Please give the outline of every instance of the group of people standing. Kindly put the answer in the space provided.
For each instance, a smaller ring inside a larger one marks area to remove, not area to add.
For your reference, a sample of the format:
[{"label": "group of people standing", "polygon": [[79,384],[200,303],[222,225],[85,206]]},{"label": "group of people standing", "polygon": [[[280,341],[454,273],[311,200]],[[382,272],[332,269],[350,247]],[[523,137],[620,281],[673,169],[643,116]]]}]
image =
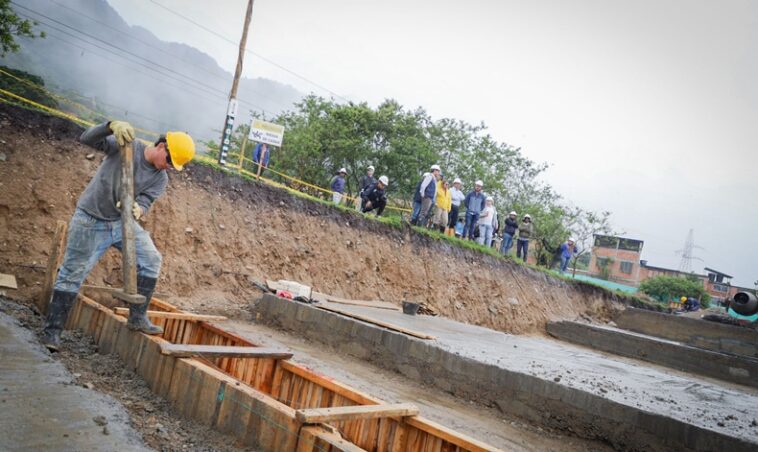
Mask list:
[{"label": "group of people standing", "polygon": [[[387,176],[383,175],[376,179],[374,177],[375,167],[369,166],[366,173],[359,181],[359,202],[356,202],[356,209],[361,212],[366,213],[374,211],[378,217],[382,214],[387,203],[386,190],[389,184],[389,180]],[[341,168],[335,176],[331,179],[330,188],[333,193],[333,201],[336,206],[341,203],[346,186],[346,180],[347,172],[346,168]]]}]

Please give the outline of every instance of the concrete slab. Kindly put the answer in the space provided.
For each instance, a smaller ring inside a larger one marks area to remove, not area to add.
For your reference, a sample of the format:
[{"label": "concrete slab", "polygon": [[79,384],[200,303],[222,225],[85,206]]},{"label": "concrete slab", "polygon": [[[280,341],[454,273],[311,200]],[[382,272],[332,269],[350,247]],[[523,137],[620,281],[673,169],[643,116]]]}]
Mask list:
[{"label": "concrete slab", "polygon": [[758,358],[758,331],[752,329],[702,320],[698,318],[692,318],[631,308],[627,308],[619,313],[614,320],[618,327],[644,334],[663,338],[684,343],[692,346],[721,352]]},{"label": "concrete slab", "polygon": [[451,393],[479,401],[552,427],[568,429],[583,437],[603,439],[620,448],[716,450],[755,450],[758,445],[758,394],[753,389],[715,383],[710,380],[596,352],[545,338],[510,335],[437,317],[409,316],[391,311],[344,305],[340,308],[436,336],[437,340],[430,341],[418,339],[310,306],[266,295],[252,307],[262,321],[298,332],[305,337],[327,344],[342,352],[369,360],[421,382],[434,385]]},{"label": "concrete slab", "polygon": [[[128,425],[129,417],[123,406],[112,397],[76,385],[73,377],[60,362],[54,361],[42,347],[32,333],[17,324],[14,319],[0,312],[0,451],[25,451],[34,450],[111,451],[115,450],[148,451],[138,433]],[[107,434],[103,432],[103,427],[92,419],[101,415],[107,422]]]},{"label": "concrete slab", "polygon": [[751,358],[694,347],[677,342],[606,326],[591,325],[577,322],[562,321],[548,323],[547,328],[548,333],[559,339],[611,353],[643,360],[680,370],[758,388],[758,359]]}]

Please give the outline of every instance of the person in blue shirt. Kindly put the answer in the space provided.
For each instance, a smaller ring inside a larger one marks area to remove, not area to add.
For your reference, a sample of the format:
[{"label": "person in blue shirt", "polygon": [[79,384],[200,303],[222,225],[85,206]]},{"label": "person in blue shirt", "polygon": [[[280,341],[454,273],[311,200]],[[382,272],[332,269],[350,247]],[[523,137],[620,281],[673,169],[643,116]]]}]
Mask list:
[{"label": "person in blue shirt", "polygon": [[428,227],[427,222],[431,215],[431,211],[434,206],[434,202],[436,198],[436,192],[437,182],[441,177],[441,168],[435,164],[431,166],[429,175],[424,177],[419,188],[418,192],[421,198],[421,204],[420,213],[417,220],[417,225],[424,227]]},{"label": "person in blue shirt", "polygon": [[339,205],[340,203],[345,189],[347,172],[344,167],[339,170],[337,175],[333,177],[331,182],[330,187],[333,192],[333,201],[335,205]]},{"label": "person in blue shirt", "polygon": [[469,193],[464,200],[464,205],[466,208],[466,219],[463,232],[463,239],[467,238],[472,241],[475,239],[474,232],[477,228],[480,213],[481,213],[485,206],[485,196],[482,191],[483,183],[481,180],[476,180],[474,190]]},{"label": "person in blue shirt", "polygon": [[267,168],[269,163],[270,151],[266,143],[257,143],[254,149],[253,156],[253,160],[257,167],[257,178],[260,178],[263,170]]},{"label": "person in blue shirt", "polygon": [[416,225],[418,221],[421,211],[422,202],[422,198],[420,190],[421,185],[426,178],[431,174],[429,173],[424,173],[421,180],[418,183],[415,188],[413,202],[413,208],[411,218],[411,224]]},{"label": "person in blue shirt", "polygon": [[572,257],[578,253],[578,250],[575,244],[575,240],[573,238],[569,238],[566,242],[561,245],[559,251],[561,261],[561,265],[560,270],[562,273],[566,271],[568,264]]}]

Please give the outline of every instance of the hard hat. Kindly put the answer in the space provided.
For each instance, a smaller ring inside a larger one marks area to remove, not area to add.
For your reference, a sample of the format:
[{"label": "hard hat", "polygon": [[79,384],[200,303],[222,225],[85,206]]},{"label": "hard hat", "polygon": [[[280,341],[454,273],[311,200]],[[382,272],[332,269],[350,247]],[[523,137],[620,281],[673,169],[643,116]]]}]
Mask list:
[{"label": "hard hat", "polygon": [[508,214],[511,215],[515,216],[518,214],[514,211],[512,211]]},{"label": "hard hat", "polygon": [[492,196],[487,196],[489,197],[486,197],[485,201],[493,201],[494,203],[494,200]]},{"label": "hard hat", "polygon": [[475,183],[476,186],[480,186],[481,188],[483,186],[483,182],[481,180],[477,180]]},{"label": "hard hat", "polygon": [[572,237],[571,237],[567,240],[573,243],[575,243],[575,239]]},{"label": "hard hat", "polygon": [[682,296],[680,299],[681,302],[685,302],[687,301],[687,297],[686,296]]},{"label": "hard hat", "polygon": [[368,170],[372,171],[376,170],[375,169],[373,165],[369,165],[367,168]]},{"label": "hard hat", "polygon": [[340,168],[338,172],[339,173],[343,173],[347,174],[347,172],[346,168],[342,167],[344,168]]},{"label": "hard hat", "polygon": [[462,184],[462,182],[460,178],[455,178],[453,182],[454,184],[457,183]]},{"label": "hard hat", "polygon": [[193,159],[195,152],[195,145],[193,140],[187,133],[181,132],[166,132],[166,147],[173,166],[177,171],[181,171],[184,165]]},{"label": "hard hat", "polygon": [[435,164],[431,166],[431,171],[438,170],[436,171],[440,171],[442,169],[438,166],[440,165]]},{"label": "hard hat", "polygon": [[387,176],[383,175],[381,176],[380,176],[378,180],[385,186],[388,186],[389,181]]},{"label": "hard hat", "polygon": [[527,219],[526,218],[532,219],[530,218],[532,217],[528,214],[525,214],[523,218]]}]

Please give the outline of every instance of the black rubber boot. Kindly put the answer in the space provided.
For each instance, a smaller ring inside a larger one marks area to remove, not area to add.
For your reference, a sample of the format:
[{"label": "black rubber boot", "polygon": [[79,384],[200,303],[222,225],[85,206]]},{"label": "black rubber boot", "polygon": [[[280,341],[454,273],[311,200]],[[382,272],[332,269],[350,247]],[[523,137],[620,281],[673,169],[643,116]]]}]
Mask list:
[{"label": "black rubber boot", "polygon": [[146,313],[148,309],[153,293],[157,283],[157,279],[148,277],[138,276],[137,281],[137,290],[139,294],[145,297],[145,303],[141,304],[130,304],[129,316],[127,326],[130,330],[139,331],[151,335],[158,335],[163,333],[163,329],[151,323],[148,318]]},{"label": "black rubber boot", "polygon": [[45,325],[40,337],[42,344],[46,346],[50,351],[58,351],[60,347],[60,336],[66,322],[68,315],[76,300],[78,294],[69,292],[54,290],[51,301],[48,307],[48,313]]}]

